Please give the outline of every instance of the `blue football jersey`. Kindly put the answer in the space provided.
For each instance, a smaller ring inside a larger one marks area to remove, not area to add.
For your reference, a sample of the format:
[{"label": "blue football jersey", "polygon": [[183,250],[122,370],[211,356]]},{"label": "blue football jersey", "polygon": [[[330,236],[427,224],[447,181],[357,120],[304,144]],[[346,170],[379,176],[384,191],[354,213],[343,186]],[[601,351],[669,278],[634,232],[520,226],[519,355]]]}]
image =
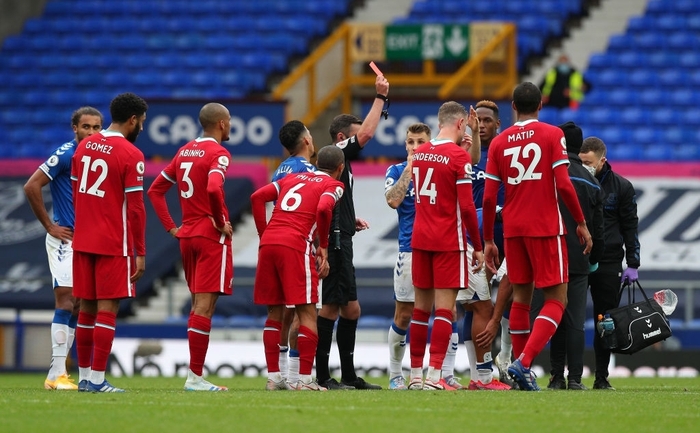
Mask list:
[{"label": "blue football jersey", "polygon": [[52,199],[53,215],[53,219],[58,225],[73,228],[74,226],[74,212],[72,198],[71,169],[71,161],[77,142],[73,140],[62,145],[57,149],[51,155],[39,168],[49,177],[50,181],[49,185]]},{"label": "blue football jersey", "polygon": [[[399,233],[398,237],[399,245],[399,252],[411,252],[411,242],[412,232],[415,216],[415,193],[412,180],[411,180],[404,199],[397,208]],[[385,192],[395,185],[407,165],[406,161],[391,166],[387,169],[385,183]]]},{"label": "blue football jersey", "polygon": [[[488,147],[481,146],[481,159],[479,164],[473,166],[472,183],[472,189],[474,202],[477,209],[482,208],[483,206],[483,198],[485,186],[485,169],[488,158]],[[501,184],[498,191],[497,202],[497,206],[503,206],[505,199],[505,189],[503,184]]]},{"label": "blue football jersey", "polygon": [[273,182],[278,180],[282,178],[291,173],[316,172],[316,167],[310,163],[304,158],[299,156],[298,156],[291,156],[283,161],[274,173],[272,177]]}]

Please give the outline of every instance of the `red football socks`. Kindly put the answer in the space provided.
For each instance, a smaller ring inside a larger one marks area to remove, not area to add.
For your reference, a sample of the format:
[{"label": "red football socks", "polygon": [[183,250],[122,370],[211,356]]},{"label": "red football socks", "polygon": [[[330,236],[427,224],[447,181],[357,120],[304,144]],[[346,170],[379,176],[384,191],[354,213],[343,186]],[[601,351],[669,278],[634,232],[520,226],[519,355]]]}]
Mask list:
[{"label": "red football socks", "polygon": [[98,311],[95,321],[93,336],[94,341],[92,367],[92,371],[105,372],[107,363],[111,351],[115,333],[116,321],[116,314],[108,311]]},{"label": "red football socks", "polygon": [[91,364],[93,348],[93,335],[96,316],[92,314],[80,311],[78,317],[78,321],[75,336],[75,342],[77,351],[78,365],[81,368],[91,368]]},{"label": "red football socks", "polygon": [[198,376],[202,376],[204,364],[208,348],[211,328],[211,319],[195,314],[191,314],[188,321],[188,339],[190,358],[190,370]]},{"label": "red football socks", "polygon": [[524,367],[529,368],[533,360],[542,350],[554,334],[561,320],[565,308],[563,304],[556,300],[551,299],[545,301],[543,307],[534,322],[531,335],[523,351],[523,355],[521,361]]},{"label": "red football socks", "polygon": [[[279,353],[280,333],[282,325],[281,322],[267,319],[264,326],[263,335],[263,342],[265,355],[268,371],[270,373],[280,372],[279,361]],[[301,358],[300,361],[300,375],[301,371]],[[301,356],[301,349],[300,351],[300,358]]]},{"label": "red football socks", "polygon": [[515,358],[518,358],[522,352],[527,342],[530,335],[530,316],[529,318],[530,309],[529,305],[513,301],[510,312],[510,320],[509,325],[513,349],[513,354]]},{"label": "red football socks", "polygon": [[452,311],[448,309],[436,309],[431,336],[430,357],[429,366],[441,371],[442,366],[451,337],[452,333]]},{"label": "red football socks", "polygon": [[428,327],[430,315],[430,312],[414,308],[409,330],[410,342],[410,348],[411,368],[422,368],[425,352],[428,334]]},{"label": "red football socks", "polygon": [[318,342],[318,335],[305,326],[300,326],[297,343],[299,354],[299,375],[311,375],[313,364]]}]

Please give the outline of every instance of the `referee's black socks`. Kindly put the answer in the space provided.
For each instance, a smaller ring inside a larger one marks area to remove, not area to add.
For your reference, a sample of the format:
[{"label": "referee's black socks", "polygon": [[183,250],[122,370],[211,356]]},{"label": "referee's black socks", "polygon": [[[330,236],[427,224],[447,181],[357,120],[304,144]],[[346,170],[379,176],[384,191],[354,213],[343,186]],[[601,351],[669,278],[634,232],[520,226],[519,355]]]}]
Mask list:
[{"label": "referee's black socks", "polygon": [[346,383],[353,383],[357,378],[354,365],[354,354],[356,339],[356,335],[358,320],[356,319],[352,320],[340,317],[338,321],[337,335],[336,338],[340,357],[342,381]]}]

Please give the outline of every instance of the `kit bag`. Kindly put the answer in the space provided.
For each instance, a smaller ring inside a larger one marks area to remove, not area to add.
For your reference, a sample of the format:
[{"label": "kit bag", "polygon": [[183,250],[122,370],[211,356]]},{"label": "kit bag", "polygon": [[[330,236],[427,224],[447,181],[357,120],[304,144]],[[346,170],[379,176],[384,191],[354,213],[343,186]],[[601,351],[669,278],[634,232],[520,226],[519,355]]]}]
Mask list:
[{"label": "kit bag", "polygon": [[[628,304],[605,312],[613,319],[615,325],[614,338],[603,338],[603,342],[613,353],[632,354],[646,347],[670,337],[672,333],[669,322],[660,305],[653,299],[649,299],[638,281],[632,284],[626,283],[621,286],[618,299],[622,299],[623,292],[627,290]],[[635,297],[637,291],[641,293],[644,300],[637,303]],[[612,339],[615,344],[610,344]]]}]

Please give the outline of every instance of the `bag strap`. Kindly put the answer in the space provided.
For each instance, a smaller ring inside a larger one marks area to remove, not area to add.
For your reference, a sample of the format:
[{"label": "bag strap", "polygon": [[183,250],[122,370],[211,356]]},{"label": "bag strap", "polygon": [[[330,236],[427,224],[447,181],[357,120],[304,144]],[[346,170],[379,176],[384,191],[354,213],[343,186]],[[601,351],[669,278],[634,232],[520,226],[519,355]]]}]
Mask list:
[{"label": "bag strap", "polygon": [[624,294],[625,289],[627,289],[628,300],[628,304],[632,304],[633,302],[633,287],[628,281],[624,281],[621,285],[618,295],[617,300],[618,298],[618,305],[619,304],[622,298],[623,292]]},{"label": "bag strap", "polygon": [[648,297],[642,287],[638,280],[637,281],[633,283],[632,287],[636,286],[642,294],[644,298],[647,303],[650,303],[650,301]]},{"label": "bag strap", "polygon": [[627,289],[628,304],[636,303],[636,298],[635,296],[637,288],[639,290],[647,303],[650,303],[650,301],[644,290],[638,280],[633,283],[626,281],[621,284],[620,290],[618,296],[618,300],[622,299],[623,292]]}]

